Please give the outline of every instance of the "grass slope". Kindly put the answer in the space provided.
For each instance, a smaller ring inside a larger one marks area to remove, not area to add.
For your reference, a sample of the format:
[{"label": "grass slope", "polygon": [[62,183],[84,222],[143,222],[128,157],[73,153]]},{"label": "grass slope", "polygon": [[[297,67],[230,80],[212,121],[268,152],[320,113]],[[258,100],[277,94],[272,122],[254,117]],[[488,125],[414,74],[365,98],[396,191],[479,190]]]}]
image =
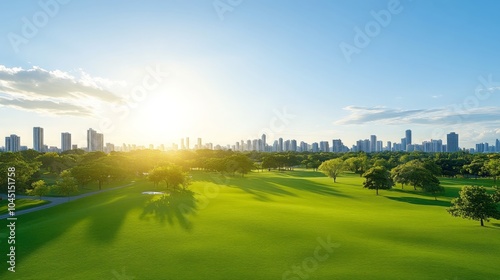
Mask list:
[{"label": "grass slope", "polygon": [[[51,202],[45,200],[44,201],[42,196],[42,199],[35,198],[31,199],[27,199],[23,198],[15,200],[15,210],[18,211],[28,209],[34,207],[40,206]],[[9,213],[8,212],[8,206],[9,202],[7,198],[3,198],[5,199],[0,200],[0,215]]]},{"label": "grass slope", "polygon": [[[5,224],[0,236],[3,268],[0,272],[1,279],[272,279],[302,279],[298,275],[284,274],[298,264],[301,268],[304,279],[389,279],[499,279],[498,262],[500,224],[495,220],[481,228],[478,222],[451,217],[445,210],[451,198],[450,192],[436,202],[433,197],[416,193],[407,187],[379,193],[361,188],[362,178],[348,174],[338,178],[338,184],[316,172],[308,171],[294,171],[289,173],[267,172],[250,174],[244,178],[235,177],[227,178],[213,174],[193,173],[193,196],[187,195],[145,206],[155,196],[141,195],[142,191],[155,190],[150,182],[139,182],[134,186],[99,194],[41,211],[19,216],[17,223],[17,264],[15,274],[7,271],[5,251],[7,254]],[[312,261],[319,243],[318,238],[336,243],[333,251],[320,250],[321,261]],[[453,180],[444,180],[444,185],[452,194],[460,188]]]}]

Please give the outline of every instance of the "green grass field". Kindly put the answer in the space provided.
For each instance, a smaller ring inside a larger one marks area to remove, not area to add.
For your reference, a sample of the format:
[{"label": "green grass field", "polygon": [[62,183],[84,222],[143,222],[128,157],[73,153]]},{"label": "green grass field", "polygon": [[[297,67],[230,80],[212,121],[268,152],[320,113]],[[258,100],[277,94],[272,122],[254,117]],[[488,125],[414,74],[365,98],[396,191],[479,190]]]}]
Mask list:
[{"label": "green grass field", "polygon": [[[462,185],[472,180],[442,179],[448,193],[437,201],[431,196],[412,191],[410,186],[401,191],[399,185],[391,191],[382,190],[377,197],[374,191],[361,188],[362,178],[352,174],[342,175],[336,183],[317,172],[299,170],[290,172],[273,172],[253,173],[244,177],[221,177],[215,174],[193,173],[192,195],[188,193],[164,200],[140,192],[154,190],[152,183],[140,181],[134,186],[99,194],[18,217],[16,231],[16,273],[7,272],[6,220],[3,221],[0,239],[2,260],[1,279],[282,279],[499,279],[500,221],[494,220],[480,228],[479,222],[451,217],[445,210]],[[320,247],[321,242],[335,243],[328,251]],[[291,273],[294,266],[300,267],[300,275]]]},{"label": "green grass field", "polygon": [[[36,197],[32,198],[34,199],[16,199],[15,203],[15,207],[16,211],[18,211],[31,208],[33,207],[40,206],[51,202],[44,200],[43,201],[43,197],[41,200]],[[10,202],[6,199],[4,199],[0,201],[0,215],[9,213],[8,212],[8,204]]]}]

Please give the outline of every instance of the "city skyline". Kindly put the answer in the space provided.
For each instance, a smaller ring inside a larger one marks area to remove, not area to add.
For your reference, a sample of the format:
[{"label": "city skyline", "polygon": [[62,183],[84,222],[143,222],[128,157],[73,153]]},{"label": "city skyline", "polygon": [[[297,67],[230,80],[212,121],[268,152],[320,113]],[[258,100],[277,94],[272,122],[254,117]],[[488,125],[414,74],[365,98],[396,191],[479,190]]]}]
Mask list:
[{"label": "city skyline", "polygon": [[[195,5],[186,1],[150,1],[146,3],[114,1],[9,1],[2,3],[2,45],[6,47],[0,53],[0,114],[9,118],[2,123],[0,134],[29,135],[34,124],[45,129],[44,145],[60,145],[60,133],[67,131],[72,134],[72,142],[85,146],[89,126],[102,132],[110,143],[135,143],[142,145],[172,143],[189,134],[194,145],[198,137],[219,143],[259,138],[264,132],[271,142],[278,138],[299,139],[310,142],[341,138],[348,145],[373,134],[395,143],[401,141],[401,132],[411,126],[413,133],[412,144],[434,139],[445,139],[448,132],[453,131],[460,135],[461,146],[474,148],[477,143],[494,141],[500,137],[500,107],[500,77],[496,35],[490,28],[498,24],[496,11],[500,3],[485,0],[481,5],[463,2],[453,4],[429,1],[318,1],[314,5],[301,1],[245,2],[224,11],[217,10],[211,1]],[[22,136],[21,145],[30,146],[33,139]],[[92,13],[92,22],[87,18]]]},{"label": "city skyline", "polygon": [[322,140],[310,143],[293,139],[285,139],[281,137],[268,144],[266,133],[258,139],[250,139],[238,141],[228,144],[208,142],[203,145],[203,139],[198,137],[195,146],[191,147],[189,137],[181,138],[179,142],[168,143],[143,145],[123,142],[117,144],[104,141],[104,135],[91,128],[86,130],[87,137],[85,146],[72,143],[70,132],[61,132],[60,146],[45,145],[43,140],[45,136],[43,127],[33,127],[33,146],[29,147],[21,144],[21,136],[14,134],[5,137],[5,146],[2,147],[4,151],[17,151],[25,149],[31,149],[41,152],[63,152],[68,150],[80,148],[89,152],[98,151],[125,151],[135,149],[183,150],[198,149],[229,149],[237,151],[284,152],[288,151],[301,152],[305,151],[316,152],[369,152],[398,151],[411,152],[415,151],[430,152],[456,152],[461,150],[476,153],[500,152],[500,140],[496,139],[491,144],[488,142],[476,143],[474,147],[460,147],[459,133],[451,132],[446,134],[446,145],[442,139],[433,139],[425,140],[418,144],[413,142],[413,134],[411,129],[406,129],[404,133],[405,137],[401,138],[401,142],[385,141],[386,145],[375,135],[370,135],[369,139],[360,139],[350,146],[346,145],[341,139],[334,139],[326,141]]}]

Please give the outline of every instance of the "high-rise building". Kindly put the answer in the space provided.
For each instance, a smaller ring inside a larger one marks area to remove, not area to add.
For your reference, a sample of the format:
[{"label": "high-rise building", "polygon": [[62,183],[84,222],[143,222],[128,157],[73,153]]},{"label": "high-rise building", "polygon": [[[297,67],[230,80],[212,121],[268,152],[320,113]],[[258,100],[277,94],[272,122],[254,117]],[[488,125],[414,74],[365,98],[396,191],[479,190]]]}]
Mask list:
[{"label": "high-rise building", "polygon": [[104,151],[104,139],[103,134],[97,132],[91,128],[89,128],[87,132],[87,149],[89,152],[100,151]]},{"label": "high-rise building", "polygon": [[500,140],[498,139],[496,139],[496,142],[495,149],[497,153],[500,153]]},{"label": "high-rise building", "polygon": [[294,152],[298,151],[297,150],[297,141],[293,139],[292,138],[291,143],[290,150]]},{"label": "high-rise building", "polygon": [[392,142],[391,141],[387,141],[387,149],[388,151],[392,151]]},{"label": "high-rise building", "polygon": [[61,133],[61,151],[66,151],[71,150],[71,134],[67,132],[63,132],[65,133]]},{"label": "high-rise building", "polygon": [[197,141],[197,149],[202,149],[202,138],[198,138]]},{"label": "high-rise building", "polygon": [[184,138],[181,138],[181,149],[184,150],[185,148]]},{"label": "high-rise building", "polygon": [[280,138],[278,140],[278,152],[283,152],[283,147],[284,149],[283,144],[283,140],[284,139]]},{"label": "high-rise building", "polygon": [[459,135],[454,132],[450,132],[452,133],[447,134],[447,152],[455,152],[459,151]]},{"label": "high-rise building", "polygon": [[405,136],[406,140],[406,145],[411,145],[412,143],[412,132],[409,128],[408,130],[406,130],[405,134],[406,138]]},{"label": "high-rise building", "polygon": [[371,135],[370,138],[370,145],[369,152],[376,152],[377,138],[377,136],[375,135]]},{"label": "high-rise building", "polygon": [[14,134],[9,135],[11,136],[5,137],[5,151],[8,152],[16,152],[20,151],[21,146],[20,145],[20,137]]},{"label": "high-rise building", "polygon": [[312,145],[312,152],[319,152],[319,146],[317,142],[314,142]]},{"label": "high-rise building", "polygon": [[327,141],[321,141],[320,144],[320,151],[323,152],[330,152],[329,147],[329,142]]},{"label": "high-rise building", "polygon": [[399,150],[402,151],[406,151],[407,141],[406,143],[406,138],[407,137],[401,139],[401,146]]},{"label": "high-rise building", "polygon": [[261,137],[262,142],[262,146],[261,151],[266,151],[266,145],[267,147],[266,140],[266,136],[264,133]]},{"label": "high-rise building", "polygon": [[186,137],[186,149],[189,150],[190,148],[189,137]]},{"label": "high-rise building", "polygon": [[44,148],[43,150],[44,144],[44,132],[43,128],[39,127],[34,127],[33,130],[33,149],[39,152],[44,152]]},{"label": "high-rise building", "polygon": [[383,141],[379,141],[381,140],[377,141],[376,152],[382,152],[383,150]]}]

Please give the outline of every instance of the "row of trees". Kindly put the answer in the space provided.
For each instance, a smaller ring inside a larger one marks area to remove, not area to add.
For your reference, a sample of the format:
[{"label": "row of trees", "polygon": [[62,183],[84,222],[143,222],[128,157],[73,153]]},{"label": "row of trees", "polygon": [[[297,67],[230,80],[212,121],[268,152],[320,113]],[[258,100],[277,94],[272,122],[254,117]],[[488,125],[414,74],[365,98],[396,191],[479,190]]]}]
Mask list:
[{"label": "row of trees", "polygon": [[371,167],[363,164],[364,159],[361,157],[353,157],[345,160],[341,158],[326,160],[319,166],[319,170],[336,182],[337,178],[342,172],[349,171],[357,173],[365,178],[364,187],[370,189],[375,189],[378,196],[378,189],[389,189],[393,187],[395,183],[400,183],[403,189],[405,184],[413,186],[415,190],[419,189],[431,193],[436,197],[438,193],[444,192],[444,188],[441,186],[438,178],[439,170],[435,163],[427,161],[413,160],[399,165],[389,170],[387,161],[382,159],[375,161]]}]

